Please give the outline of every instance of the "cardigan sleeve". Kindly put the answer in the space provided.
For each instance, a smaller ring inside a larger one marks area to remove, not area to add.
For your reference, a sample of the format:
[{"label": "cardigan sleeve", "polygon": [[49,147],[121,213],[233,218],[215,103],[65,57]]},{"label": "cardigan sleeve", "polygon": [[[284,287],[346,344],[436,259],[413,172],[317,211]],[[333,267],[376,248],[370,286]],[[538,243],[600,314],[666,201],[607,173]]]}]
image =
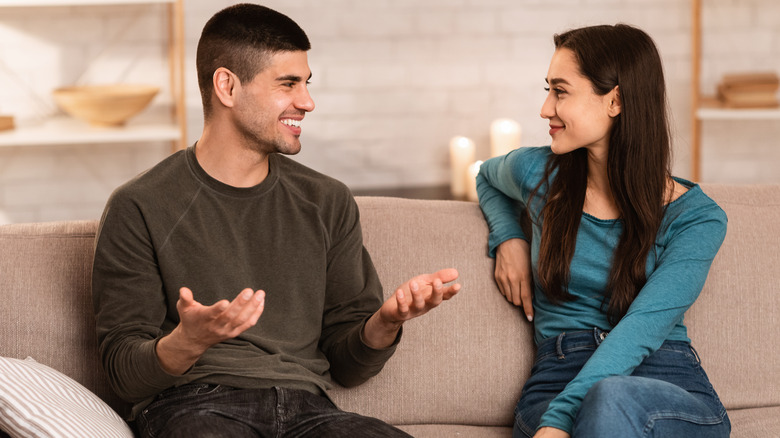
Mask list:
[{"label": "cardigan sleeve", "polygon": [[530,195],[538,183],[540,174],[543,170],[550,152],[549,148],[519,148],[503,156],[491,158],[483,163],[477,176],[477,190],[479,198],[479,203],[489,227],[489,236],[488,249],[490,257],[495,257],[496,248],[505,241],[514,238],[519,238],[530,241],[531,236],[526,236],[519,222],[519,217],[525,213]]}]

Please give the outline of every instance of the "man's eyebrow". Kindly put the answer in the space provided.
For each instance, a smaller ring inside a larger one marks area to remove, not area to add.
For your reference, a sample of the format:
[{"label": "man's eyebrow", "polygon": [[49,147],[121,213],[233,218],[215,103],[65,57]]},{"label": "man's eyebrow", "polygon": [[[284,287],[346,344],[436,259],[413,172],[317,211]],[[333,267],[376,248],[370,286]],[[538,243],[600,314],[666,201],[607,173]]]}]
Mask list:
[{"label": "man's eyebrow", "polygon": [[562,78],[553,78],[549,80],[545,77],[545,81],[549,84],[556,85],[560,84],[571,85],[569,82]]},{"label": "man's eyebrow", "polygon": [[[289,74],[291,75],[284,75],[276,78],[275,80],[277,81],[281,81],[300,82],[304,79],[300,76]],[[312,75],[311,73],[310,73],[307,79],[307,81],[311,79]]]}]

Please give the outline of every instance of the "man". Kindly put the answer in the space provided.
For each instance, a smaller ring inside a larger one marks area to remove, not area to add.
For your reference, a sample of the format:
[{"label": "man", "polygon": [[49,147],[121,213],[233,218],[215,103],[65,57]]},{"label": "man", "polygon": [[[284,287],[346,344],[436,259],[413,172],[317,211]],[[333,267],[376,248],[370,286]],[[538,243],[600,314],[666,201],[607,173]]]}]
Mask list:
[{"label": "man", "polygon": [[133,415],[143,436],[407,436],[384,422],[338,410],[325,395],[333,380],[347,386],[359,384],[379,372],[399,341],[402,322],[426,313],[459,291],[454,268],[418,276],[401,285],[390,299],[382,304],[382,289],[362,239],[357,207],[346,186],[282,156],[300,152],[301,120],[315,107],[306,87],[311,74],[307,63],[308,38],[296,23],[280,13],[258,5],[240,4],[219,11],[205,26],[198,46],[197,67],[206,121],[200,140],[192,147],[171,156],[116,190],[106,206],[96,244],[93,291],[102,361],[117,394],[134,403]]}]

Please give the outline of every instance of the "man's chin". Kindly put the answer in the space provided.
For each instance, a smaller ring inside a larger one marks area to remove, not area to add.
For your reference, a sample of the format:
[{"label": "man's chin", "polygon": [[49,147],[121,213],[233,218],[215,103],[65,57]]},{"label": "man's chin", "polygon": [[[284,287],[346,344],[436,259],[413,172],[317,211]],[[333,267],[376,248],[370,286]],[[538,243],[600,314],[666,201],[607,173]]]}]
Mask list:
[{"label": "man's chin", "polygon": [[302,149],[300,145],[296,146],[298,147],[292,147],[278,148],[277,152],[284,155],[297,155],[301,150]]}]

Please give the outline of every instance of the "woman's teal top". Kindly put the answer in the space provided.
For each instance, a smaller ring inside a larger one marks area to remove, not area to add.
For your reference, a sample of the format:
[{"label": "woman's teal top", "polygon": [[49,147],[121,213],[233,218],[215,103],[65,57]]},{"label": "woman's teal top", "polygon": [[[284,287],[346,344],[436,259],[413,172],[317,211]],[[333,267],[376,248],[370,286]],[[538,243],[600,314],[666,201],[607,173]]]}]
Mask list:
[{"label": "woman's teal top", "polygon": [[[535,339],[536,343],[561,333],[597,327],[611,332],[577,376],[552,402],[541,420],[541,426],[550,426],[570,432],[582,399],[593,384],[609,376],[628,375],[666,340],[690,341],[683,320],[684,314],[697,298],[703,287],[711,264],[726,234],[727,219],[724,211],[695,184],[682,179],[674,178],[689,190],[667,206],[662,225],[647,261],[647,281],[626,314],[615,327],[608,322],[603,301],[614,249],[622,232],[622,220],[603,220],[583,212],[580,222],[574,255],[570,267],[569,292],[577,299],[553,306],[536,282],[533,299]],[[529,196],[543,178],[546,164],[552,153],[550,147],[522,148],[484,162],[477,177],[479,202],[490,229],[488,251],[493,258],[498,244],[512,238],[530,240],[533,273],[536,278],[542,224],[538,219],[546,199],[547,185],[543,183],[532,200]],[[532,219],[532,235],[526,235],[519,225],[518,216],[527,209]]]}]

